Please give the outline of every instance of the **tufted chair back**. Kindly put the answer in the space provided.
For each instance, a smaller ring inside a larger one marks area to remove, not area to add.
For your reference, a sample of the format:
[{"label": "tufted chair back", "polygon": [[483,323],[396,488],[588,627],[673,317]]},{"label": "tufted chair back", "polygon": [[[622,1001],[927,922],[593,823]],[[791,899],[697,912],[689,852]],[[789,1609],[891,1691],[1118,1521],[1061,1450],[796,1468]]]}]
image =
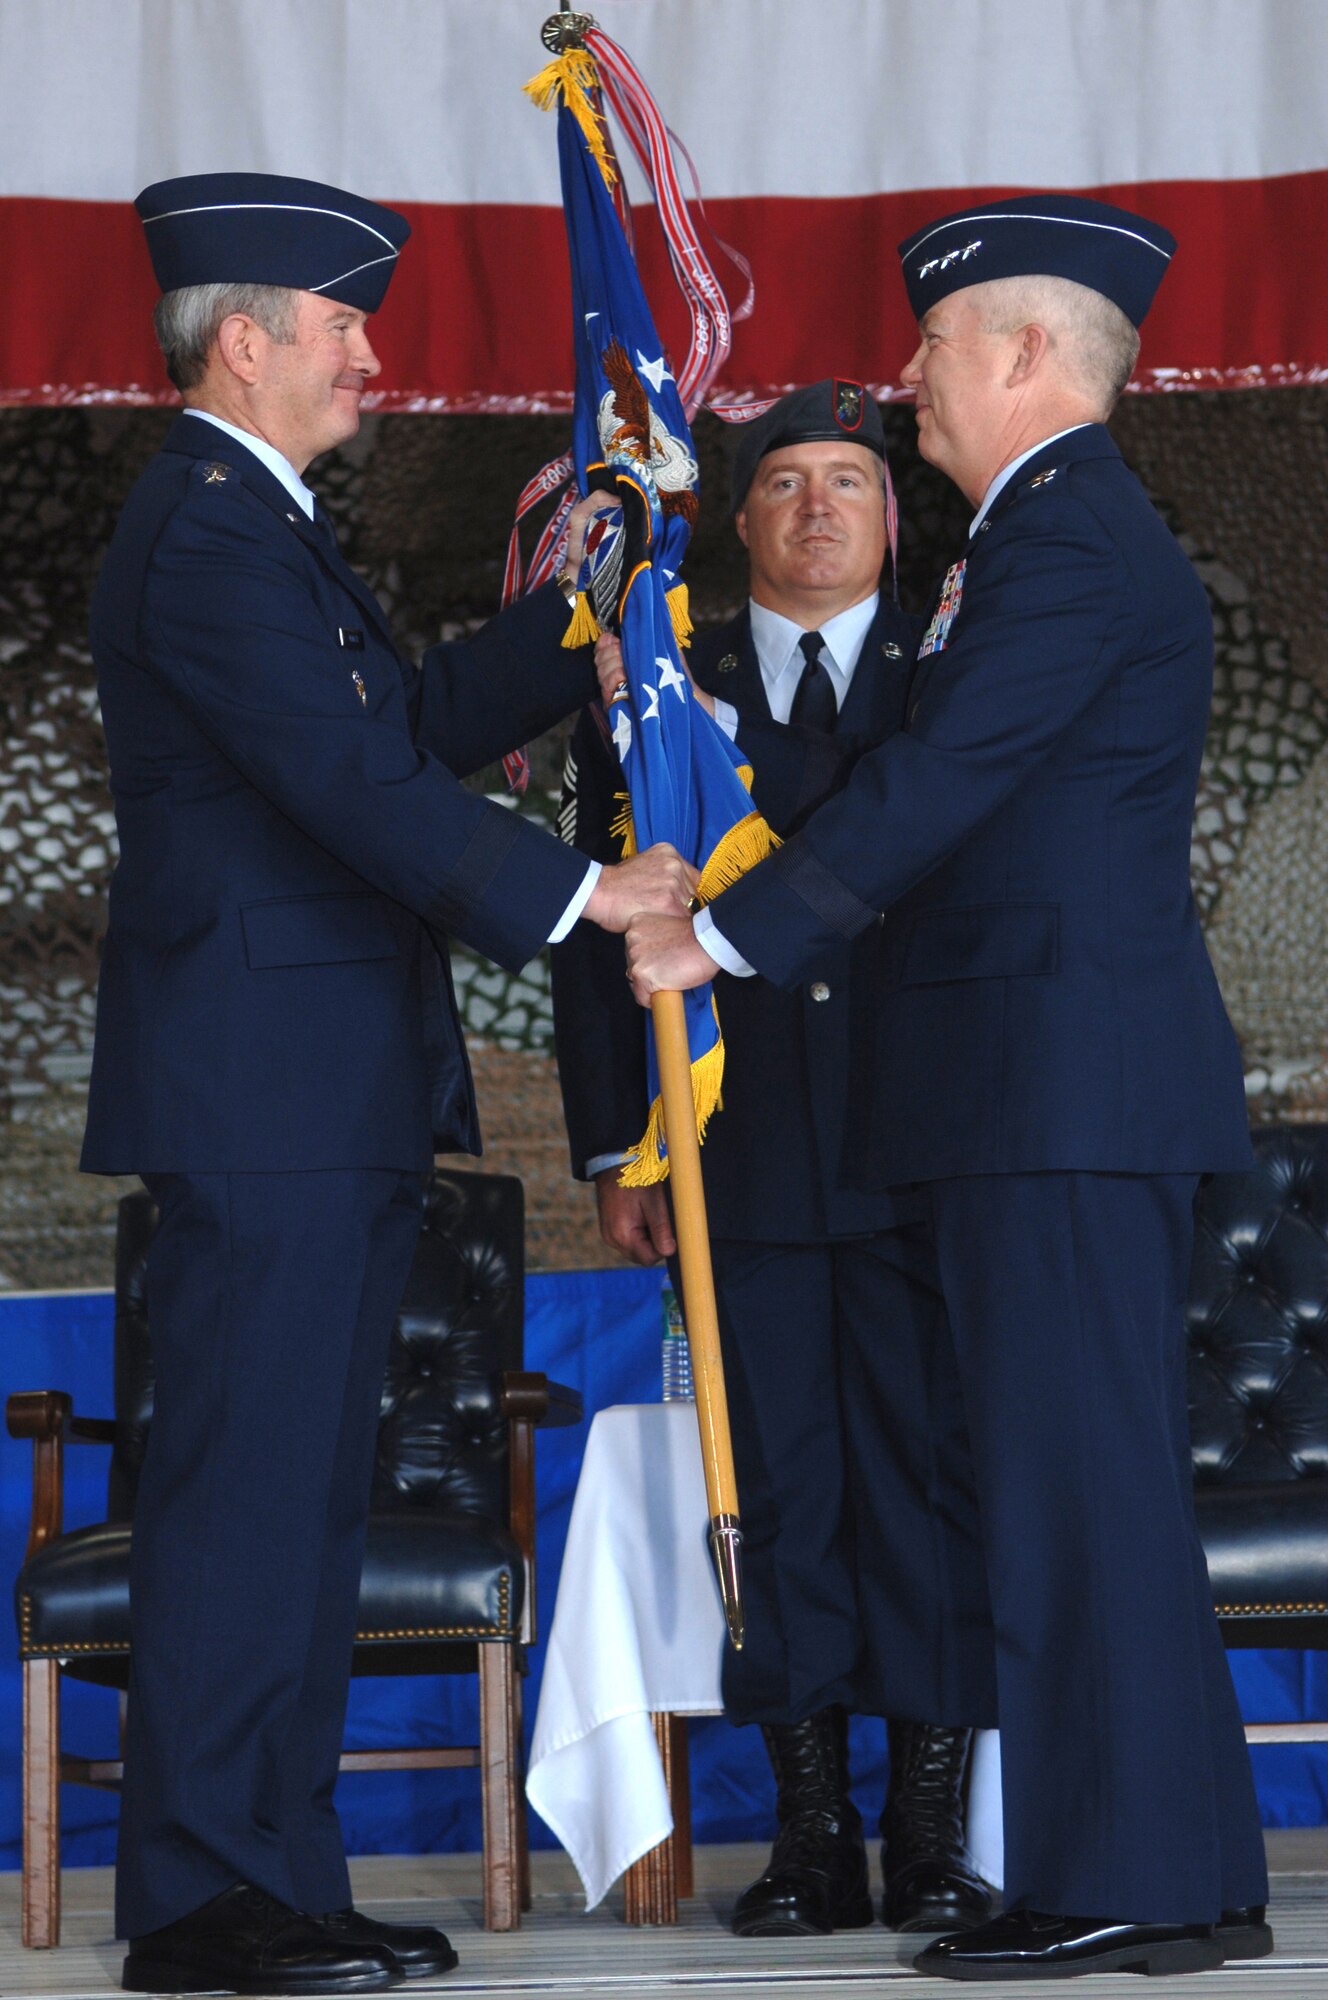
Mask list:
[{"label": "tufted chair back", "polygon": [[509,1485],[509,1426],[501,1392],[502,1374],[524,1366],[523,1190],[519,1179],[439,1172],[429,1186],[419,1246],[391,1342],[384,1389],[371,1507],[377,1512],[447,1509],[507,1519]]},{"label": "tufted chair back", "polygon": [[[385,1380],[371,1503],[374,1512],[460,1512],[507,1521],[510,1429],[502,1398],[502,1375],[522,1368],[524,1305],[522,1184],[516,1178],[437,1171],[427,1190],[421,1237],[391,1342]],[[108,1520],[130,1521],[152,1417],[154,1372],[146,1299],[146,1265],[157,1214],[149,1194],[141,1192],[121,1200],[117,1236],[114,1404],[116,1428],[109,1478]]]},{"label": "tufted chair back", "polygon": [[1189,1397],[1197,1511],[1226,1642],[1237,1645],[1328,1645],[1328,1126],[1307,1125],[1266,1129],[1255,1134],[1256,1167],[1248,1173],[1216,1176],[1201,1193],[1187,1316]]}]

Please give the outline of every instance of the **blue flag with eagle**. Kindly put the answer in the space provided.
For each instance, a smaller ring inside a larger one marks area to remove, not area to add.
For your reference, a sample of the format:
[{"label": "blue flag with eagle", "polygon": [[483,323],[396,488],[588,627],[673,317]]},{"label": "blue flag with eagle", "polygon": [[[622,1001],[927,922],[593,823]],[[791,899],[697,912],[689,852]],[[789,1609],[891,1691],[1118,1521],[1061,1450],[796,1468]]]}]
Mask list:
[{"label": "blue flag with eagle", "polygon": [[[698,470],[685,409],[661,346],[611,191],[617,176],[602,114],[595,63],[586,48],[567,48],[526,89],[545,109],[557,100],[560,167],[571,267],[576,376],[572,450],[581,489],[601,488],[621,501],[621,527],[591,539],[579,582],[580,596],[565,645],[586,643],[606,628],[620,635],[628,694],[611,707],[612,734],[624,775],[628,802],[618,823],[626,855],[667,840],[701,871],[698,899],[706,902],[767,854],[776,840],[750,801],[751,772],[736,748],[695,699],[678,650],[691,634],[681,567],[698,509]],[[720,1101],[724,1046],[709,986],[684,995],[698,1133]],[[669,1173],[653,1039],[647,1028],[651,1111],[641,1145],[621,1174],[627,1185],[656,1183]]]}]

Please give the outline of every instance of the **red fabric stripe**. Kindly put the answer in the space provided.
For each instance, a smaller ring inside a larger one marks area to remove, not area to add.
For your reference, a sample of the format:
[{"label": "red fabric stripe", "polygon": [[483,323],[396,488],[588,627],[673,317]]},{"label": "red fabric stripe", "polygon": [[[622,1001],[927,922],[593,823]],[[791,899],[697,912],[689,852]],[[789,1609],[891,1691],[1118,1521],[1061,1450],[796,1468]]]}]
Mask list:
[{"label": "red fabric stripe", "polygon": [[[404,205],[415,231],[373,334],[383,363],[379,408],[561,408],[571,399],[569,297],[563,219],[557,209]],[[1141,386],[1219,386],[1328,379],[1328,272],[1321,252],[1328,172],[1257,181],[1176,183],[1097,190],[1165,223],[1182,244],[1144,331]],[[736,328],[720,395],[764,394],[832,372],[887,388],[914,344],[894,246],[929,217],[1009,189],[872,196],[832,201],[761,198],[706,201],[712,226],[751,260],[758,292],[754,317]],[[10,198],[0,201],[0,255],[7,278],[7,310],[0,322],[0,402],[171,401],[151,336],[152,277],[140,227],[130,205]],[[638,211],[638,260],[666,344],[681,363],[690,332],[654,210]],[[1177,380],[1150,378],[1155,370],[1180,370]]]}]

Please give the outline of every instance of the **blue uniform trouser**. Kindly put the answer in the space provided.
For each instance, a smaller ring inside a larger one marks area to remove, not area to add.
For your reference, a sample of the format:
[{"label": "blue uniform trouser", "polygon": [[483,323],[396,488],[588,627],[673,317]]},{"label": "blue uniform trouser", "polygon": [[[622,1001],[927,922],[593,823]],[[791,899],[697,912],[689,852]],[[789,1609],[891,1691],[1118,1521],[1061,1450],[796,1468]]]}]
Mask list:
[{"label": "blue uniform trouser", "polygon": [[956,1179],[929,1184],[939,1279],[971,1443],[992,1608],[1004,1793],[1006,1906],[1134,1921],[1213,1922],[1222,1908],[1263,1903],[1267,1890],[1262,1838],[1246,1749],[1193,1516],[1183,1312],[1192,1249],[1194,1178],[1049,1173]]},{"label": "blue uniform trouser", "polygon": [[161,1219],[148,1256],[147,1301],[156,1376],[154,1413],[135,1509],[131,1566],[132,1659],[117,1879],[117,1931],[131,1938],[178,1919],[241,1879],[254,1882],[288,1905],[319,1914],[350,1903],[346,1861],[332,1798],[342,1734],[378,1416],[391,1327],[407,1281],[421,1216],[422,1176],[387,1171],[149,1176]]},{"label": "blue uniform trouser", "polygon": [[712,1250],[742,1524],[746,1637],[741,1654],[726,1647],[723,1667],[725,1710],[737,1722],[793,1723],[833,1701],[858,1712],[946,1723],[995,1720],[991,1634],[964,1425],[927,1230],[914,1224],[860,1238],[789,1244],[714,1240]]}]

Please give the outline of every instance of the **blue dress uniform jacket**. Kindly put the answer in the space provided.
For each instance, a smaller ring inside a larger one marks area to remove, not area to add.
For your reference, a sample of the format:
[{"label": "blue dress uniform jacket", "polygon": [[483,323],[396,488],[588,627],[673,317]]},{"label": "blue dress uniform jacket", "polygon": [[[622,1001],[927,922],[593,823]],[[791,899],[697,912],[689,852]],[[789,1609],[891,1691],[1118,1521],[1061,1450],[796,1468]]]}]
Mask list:
[{"label": "blue dress uniform jacket", "polygon": [[[752,1241],[807,1242],[887,1228],[908,1205],[908,1198],[841,1184],[850,1076],[850,996],[854,982],[873,967],[876,939],[828,939],[793,990],[785,992],[765,981],[718,976],[714,991],[726,1050],[722,1110],[710,1122],[701,1154],[711,1235]],[[753,800],[782,836],[795,829],[845,775],[843,744],[885,739],[899,727],[921,624],[883,598],[867,635],[837,725],[827,738],[773,723],[745,610],[729,623],[697,634],[688,663],[698,684],[738,710],[740,747],[753,726],[758,752],[785,735],[797,739],[797,759],[776,758],[767,784],[762,755],[754,756]],[[647,1116],[644,1021],[623,976],[622,941],[582,925],[551,953],[558,1058],[574,1173],[584,1179],[588,1160],[629,1151],[641,1139]],[[587,856],[605,861],[618,858],[620,844],[610,831],[623,781],[616,756],[592,710],[579,719],[570,752],[563,812],[564,832]]]},{"label": "blue dress uniform jacket", "polygon": [[[1268,1890],[1249,1764],[1194,1521],[1184,1395],[1183,1313],[1197,1175],[1246,1164],[1249,1144],[1239,1057],[1201,938],[1188,880],[1189,829],[1209,702],[1212,620],[1195,574],[1099,425],[1054,440],[1020,469],[947,579],[915,671],[904,729],[860,757],[851,775],[783,849],[715,901],[716,924],[757,969],[792,989],[831,939],[876,936],[879,979],[866,983],[854,1037],[857,1130],[847,1149],[868,1184],[912,1180],[929,1205],[939,1311],[928,1342],[948,1408],[956,1388],[965,1423],[931,1493],[932,1536],[950,1543],[957,1518],[946,1492],[972,1493],[991,1612],[947,1605],[937,1635],[979,1617],[954,1685],[969,1720],[988,1720],[983,1621],[1001,1733],[1006,1907],[1136,1922],[1213,1923],[1221,1909],[1261,1905]],[[898,1570],[910,1543],[883,1518],[866,1571]],[[797,744],[771,743],[766,765],[783,754],[796,776]],[[920,1624],[908,1650],[925,1658],[928,1634]]]},{"label": "blue dress uniform jacket", "polygon": [[1023,467],[968,546],[959,605],[942,648],[918,660],[903,730],[860,758],[848,782],[782,850],[715,901],[715,923],[755,968],[790,991],[803,983],[833,944],[875,934],[878,975],[853,1030],[858,1125],[847,1150],[865,1184],[1060,1168],[1123,1172],[1238,1170],[1250,1159],[1241,1065],[1200,931],[1188,875],[1190,824],[1211,692],[1211,619],[1199,580],[1103,428],[1093,424],[1054,441]]},{"label": "blue dress uniform jacket", "polygon": [[418,673],[399,655],[377,601],[338,553],[329,524],[311,520],[251,451],[206,421],[183,415],[127,502],[98,583],[91,623],[121,843],[101,982],[85,1168],[142,1173],[161,1211],[146,1278],[157,1371],[153,1426],[136,1508],[131,1566],[132,1669],[117,1881],[117,1927],[130,1938],[159,1929],[242,1879],[313,1913],[345,1907],[351,1892],[332,1798],[345,1708],[376,1429],[388,1340],[418,1234],[423,1174],[437,1146],[477,1147],[474,1099],[445,957],[448,929],[513,969],[539,949],[584,878],[584,863],[555,839],[462,788],[459,778],[582,703],[595,687],[589,654],[561,651],[567,607],[554,590],[516,607],[468,643],[432,649]]},{"label": "blue dress uniform jacket", "polygon": [[91,625],[122,851],[112,884],[83,1167],[96,1172],[424,1167],[441,1147],[479,1150],[474,1101],[447,964],[447,931],[515,970],[540,948],[581,881],[584,865],[547,834],[463,788],[457,780],[573,709],[594,689],[588,653],[559,650],[567,609],[556,590],[533,596],[466,642],[432,648],[418,671],[400,656],[376,599],[337,551],[329,524],[310,521],[256,457],[209,422],[183,414],[128,500],[97,585]]}]

